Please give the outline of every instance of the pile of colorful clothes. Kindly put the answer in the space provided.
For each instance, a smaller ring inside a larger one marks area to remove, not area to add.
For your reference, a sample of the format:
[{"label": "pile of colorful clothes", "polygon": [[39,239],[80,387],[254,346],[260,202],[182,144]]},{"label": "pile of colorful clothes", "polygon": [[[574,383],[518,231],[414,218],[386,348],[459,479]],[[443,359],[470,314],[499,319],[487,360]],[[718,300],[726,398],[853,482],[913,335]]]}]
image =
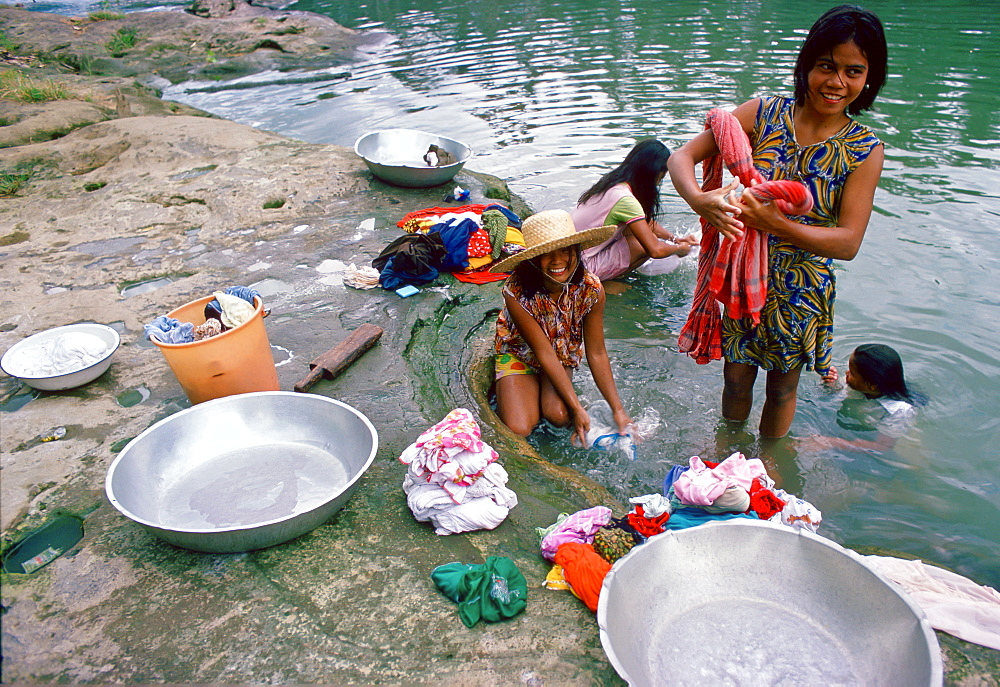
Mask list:
[{"label": "pile of colorful clothes", "polygon": [[392,242],[372,261],[372,265],[380,274],[379,283],[384,289],[393,290],[409,285],[417,286],[431,282],[442,272],[450,272],[459,280],[474,283],[482,283],[503,279],[507,275],[490,273],[488,268],[495,262],[524,249],[524,240],[520,230],[521,220],[514,212],[500,204],[484,205],[479,204],[447,208],[433,207],[409,213],[396,223],[406,233]]},{"label": "pile of colorful clothes", "polygon": [[415,442],[405,449],[398,459],[409,467],[402,484],[410,510],[418,521],[433,523],[436,534],[443,535],[482,529],[492,529],[499,525],[517,503],[516,493],[505,486],[508,480],[508,474],[499,463],[497,452],[481,440],[480,428],[471,412],[462,407],[450,412],[444,419],[421,434]]},{"label": "pile of colorful clothes", "polygon": [[630,498],[632,510],[621,518],[614,518],[609,507],[597,506],[571,514],[561,513],[553,525],[538,529],[541,556],[554,564],[543,586],[552,589],[568,589],[595,612],[604,578],[612,564],[636,546],[665,531],[694,527],[709,521],[739,518],[762,519],[815,532],[821,522],[822,513],[811,504],[776,488],[759,459],[747,459],[740,453],[735,453],[719,464],[692,457],[688,466],[676,465],[667,473],[662,494],[651,494]]},{"label": "pile of colorful clothes", "polygon": [[231,286],[220,292],[215,292],[213,300],[206,304],[204,311],[205,322],[197,325],[166,316],[160,316],[144,326],[145,339],[155,339],[161,343],[176,344],[190,343],[213,337],[247,322],[256,314],[255,299],[260,299],[260,294],[254,289],[244,286]]}]

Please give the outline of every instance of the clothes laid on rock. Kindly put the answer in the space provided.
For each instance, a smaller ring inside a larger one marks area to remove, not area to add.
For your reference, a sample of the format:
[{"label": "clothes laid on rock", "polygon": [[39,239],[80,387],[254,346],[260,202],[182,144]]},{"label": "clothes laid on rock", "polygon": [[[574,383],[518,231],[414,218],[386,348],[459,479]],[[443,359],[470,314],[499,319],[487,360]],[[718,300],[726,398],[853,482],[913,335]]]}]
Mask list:
[{"label": "clothes laid on rock", "polygon": [[469,410],[461,408],[452,411],[441,421],[424,432],[400,455],[399,460],[408,466],[402,485],[410,510],[418,521],[432,523],[438,535],[496,528],[517,504],[517,495],[506,486],[509,476],[497,460],[499,455],[482,440],[479,426]]},{"label": "clothes laid on rock", "polygon": [[430,282],[437,278],[440,272],[439,268],[448,252],[439,233],[422,234],[416,233],[400,236],[384,248],[372,262],[372,267],[380,272],[379,284],[386,290],[394,290],[406,285],[419,286]]},{"label": "clothes laid on rock", "polygon": [[956,573],[927,564],[920,560],[906,560],[894,557],[878,556],[863,556],[862,560],[868,567],[900,586],[924,612],[932,627],[970,642],[1000,651],[1000,593],[994,588],[979,584]]},{"label": "clothes laid on rock", "polygon": [[[396,224],[409,235],[397,238],[371,263],[380,273],[380,284],[386,289],[393,290],[406,285],[418,286],[433,281],[442,272],[451,272],[457,279],[470,283],[487,283],[505,278],[504,274],[490,273],[489,268],[494,262],[524,249],[524,239],[519,229],[522,220],[512,211],[501,204],[482,205],[476,204],[447,208],[432,207],[408,213]],[[404,253],[419,252],[418,258],[407,258]],[[396,257],[402,251],[405,255]]]},{"label": "clothes laid on rock", "polygon": [[506,557],[488,556],[484,564],[466,564],[455,562],[439,566],[431,572],[431,577],[438,589],[448,598],[457,603],[460,618],[467,627],[473,627],[481,620],[488,622],[496,622],[512,618],[526,609],[528,592],[526,580],[513,561]]},{"label": "clothes laid on rock", "polygon": [[596,612],[604,578],[611,568],[611,564],[599,555],[592,545],[569,540],[559,546],[554,556],[554,562],[562,568],[564,577],[575,595],[582,600],[592,612]]},{"label": "clothes laid on rock", "polygon": [[554,528],[542,539],[540,547],[542,556],[551,562],[561,544],[572,541],[589,544],[593,542],[594,536],[598,529],[610,521],[612,514],[611,509],[604,506],[595,506],[570,515],[558,522]]},{"label": "clothes laid on rock", "polygon": [[631,550],[639,542],[633,533],[621,527],[605,525],[598,529],[594,537],[593,546],[595,551],[608,562],[612,564]]},{"label": "clothes laid on rock", "polygon": [[360,289],[370,289],[379,286],[380,275],[379,271],[372,267],[368,266],[358,266],[351,262],[344,270],[343,279],[344,284],[353,288]]},{"label": "clothes laid on rock", "polygon": [[[585,270],[582,282],[578,284],[569,283],[557,296],[544,291],[527,296],[516,273],[510,274],[504,286],[503,293],[514,299],[533,317],[549,340],[561,364],[575,369],[580,364],[583,345],[583,320],[600,298],[601,282],[592,274]],[[495,347],[496,354],[510,354],[537,372],[542,369],[531,347],[514,325],[506,306],[499,315],[496,326]]]},{"label": "clothes laid on rock", "polygon": [[732,486],[737,487],[747,494],[747,507],[738,510],[745,511],[749,505],[749,491],[753,480],[768,475],[761,459],[746,459],[743,454],[736,452],[714,467],[709,467],[697,456],[690,458],[689,469],[679,476],[673,484],[674,491],[680,501],[686,505],[711,506]]},{"label": "clothes laid on rock", "polygon": [[[821,522],[821,513],[811,504],[776,488],[759,459],[748,459],[737,451],[719,464],[691,457],[688,465],[675,465],[666,473],[662,494],[650,494],[629,498],[632,510],[621,518],[615,518],[608,507],[596,506],[571,514],[561,513],[554,524],[536,530],[540,540],[540,555],[561,569],[542,585],[553,590],[563,588],[554,579],[565,580],[574,594],[595,611],[603,579],[612,564],[649,539],[665,532],[699,526],[705,523],[741,518],[765,519],[791,527],[815,532]],[[687,499],[699,501],[698,506],[682,502],[675,491],[678,486]]]}]

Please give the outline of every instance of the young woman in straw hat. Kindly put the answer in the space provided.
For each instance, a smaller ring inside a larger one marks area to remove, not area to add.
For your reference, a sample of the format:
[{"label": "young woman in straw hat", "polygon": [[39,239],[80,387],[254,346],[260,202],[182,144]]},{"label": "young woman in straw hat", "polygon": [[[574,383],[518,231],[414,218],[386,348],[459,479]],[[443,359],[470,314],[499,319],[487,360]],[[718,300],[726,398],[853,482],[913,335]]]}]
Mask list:
[{"label": "young woman in straw hat", "polygon": [[562,210],[539,212],[525,220],[522,228],[526,249],[496,264],[490,271],[499,272],[513,271],[504,284],[503,291],[505,306],[498,318],[495,338],[497,412],[502,421],[517,434],[527,436],[543,418],[557,426],[574,425],[571,441],[578,440],[583,446],[591,421],[572,386],[572,376],[584,352],[598,388],[610,406],[620,433],[625,434],[631,421],[622,406],[614,380],[605,344],[603,325],[605,294],[599,279],[586,269],[580,255],[581,249],[602,243],[616,230],[616,226],[602,226],[577,232],[570,214]]}]

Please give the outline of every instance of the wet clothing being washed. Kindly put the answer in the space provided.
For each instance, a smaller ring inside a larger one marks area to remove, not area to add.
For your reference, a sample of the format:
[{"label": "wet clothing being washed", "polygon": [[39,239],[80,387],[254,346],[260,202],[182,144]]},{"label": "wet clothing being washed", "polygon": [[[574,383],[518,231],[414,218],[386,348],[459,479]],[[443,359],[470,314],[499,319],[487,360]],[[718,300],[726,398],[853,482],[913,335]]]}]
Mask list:
[{"label": "wet clothing being washed", "polygon": [[[722,345],[725,360],[783,372],[803,366],[823,374],[831,368],[835,285],[832,259],[819,256],[772,235],[768,237],[769,265],[766,302],[761,313],[761,324],[755,327],[751,318],[734,319],[723,316]],[[817,226],[837,226],[842,192],[848,175],[860,166],[881,142],[871,130],[853,120],[830,139],[806,146],[799,146],[795,139],[792,98],[772,97],[763,99],[751,135],[754,165],[763,177],[770,180],[790,179],[804,183],[812,193],[814,206],[807,215],[790,217],[794,221]]]}]

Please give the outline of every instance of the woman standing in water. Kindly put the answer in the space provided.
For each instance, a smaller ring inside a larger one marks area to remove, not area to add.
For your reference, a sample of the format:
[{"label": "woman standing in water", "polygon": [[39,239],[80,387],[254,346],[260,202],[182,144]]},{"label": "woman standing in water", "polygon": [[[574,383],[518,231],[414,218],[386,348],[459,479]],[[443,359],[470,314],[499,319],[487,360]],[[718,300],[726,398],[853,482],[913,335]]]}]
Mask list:
[{"label": "woman standing in water", "polygon": [[659,187],[666,173],[670,152],[666,145],[655,139],[648,139],[635,144],[623,162],[605,175],[580,196],[577,206],[571,214],[578,232],[594,227],[608,225],[618,227],[612,237],[598,245],[583,251],[583,258],[588,269],[603,281],[617,278],[636,268],[650,258],[682,257],[688,254],[695,244],[695,239],[686,237],[681,238],[662,227],[656,219],[660,205]]},{"label": "woman standing in water", "polygon": [[703,192],[695,178],[694,165],[720,152],[712,130],[704,131],[676,151],[667,162],[674,187],[695,212],[730,240],[741,237],[745,224],[769,234],[767,295],[758,327],[749,318],[733,319],[723,315],[722,348],[725,359],[722,410],[725,419],[743,422],[749,417],[758,369],[767,370],[765,401],[759,427],[762,438],[784,437],[794,417],[799,379],[803,367],[825,374],[831,367],[835,281],[832,260],[852,260],[859,251],[872,210],[874,193],[883,168],[884,148],[873,132],[850,117],[871,107],[886,79],[887,49],[883,28],[876,15],[855,5],[842,5],[825,12],[812,27],[800,51],[794,73],[795,97],[760,97],[744,103],[732,111],[751,141],[755,169],[767,180],[799,180],[810,189],[815,203],[808,215],[789,217],[781,213],[773,202],[763,203],[745,191],[739,198],[728,194],[735,185]]}]

